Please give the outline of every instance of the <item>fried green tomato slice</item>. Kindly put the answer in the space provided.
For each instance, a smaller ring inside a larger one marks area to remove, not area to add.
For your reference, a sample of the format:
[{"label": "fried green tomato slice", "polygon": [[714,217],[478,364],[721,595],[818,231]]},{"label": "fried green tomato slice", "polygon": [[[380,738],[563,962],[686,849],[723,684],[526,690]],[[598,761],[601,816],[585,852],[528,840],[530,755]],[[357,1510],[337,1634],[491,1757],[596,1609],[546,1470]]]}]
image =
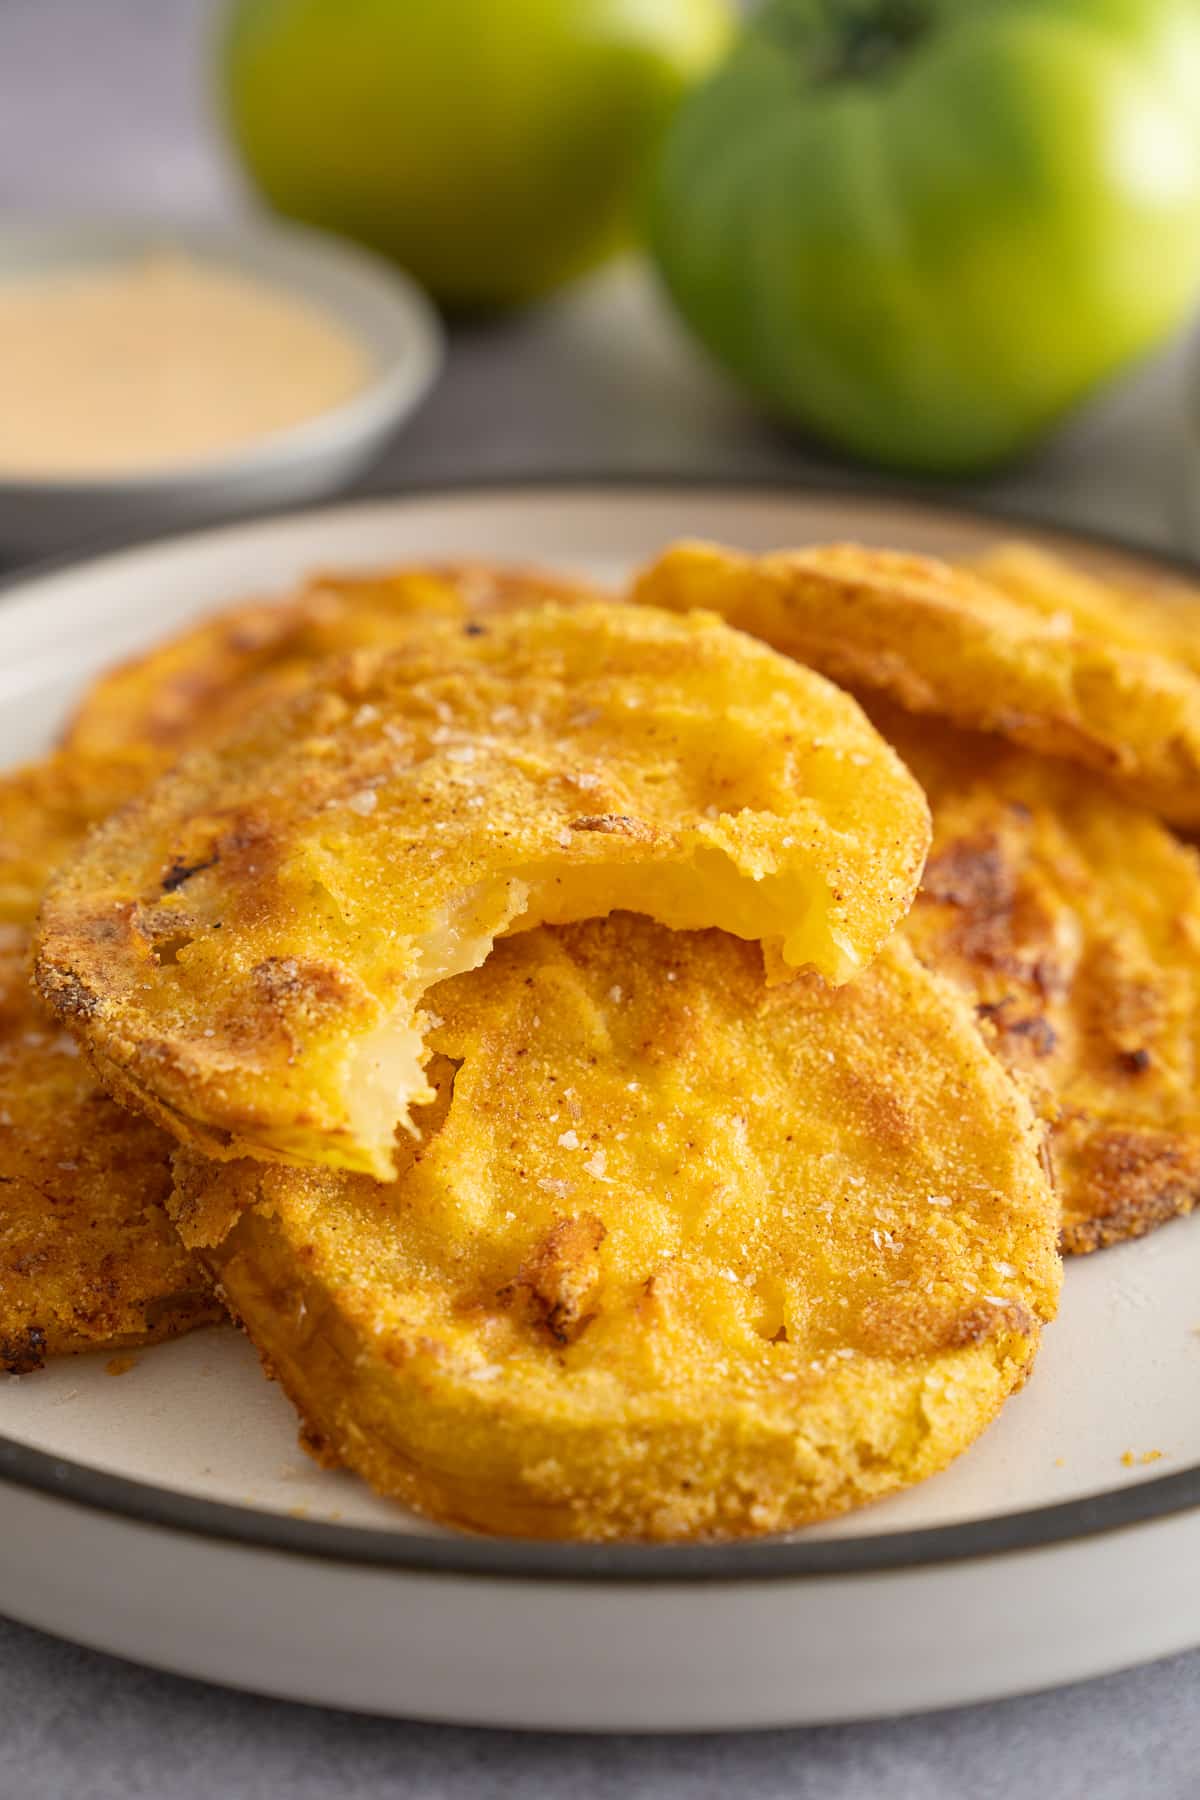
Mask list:
[{"label": "fried green tomato slice", "polygon": [[303,687],[317,664],[354,650],[384,648],[404,643],[426,618],[464,619],[538,604],[598,598],[596,590],[571,577],[537,569],[469,562],[395,567],[360,573],[328,571],[308,578],[296,593],[282,599],[241,602],[203,617],[198,623],[102,675],[88,689],[65,733],[66,747],[96,755],[147,747],[175,755],[192,744],[212,742],[255,710]]},{"label": "fried green tomato slice", "polygon": [[205,1271],[181,1246],[163,1207],[170,1190],[170,1139],[150,1122],[121,1108],[104,1092],[74,1040],[51,1018],[32,990],[28,969],[30,928],[48,875],[93,824],[139,789],[153,765],[135,751],[88,759],[64,752],[0,777],[0,1369],[19,1374],[38,1368],[49,1355],[93,1349],[117,1349],[159,1341],[222,1316]]},{"label": "fried green tomato slice", "polygon": [[1096,572],[1039,545],[1016,540],[997,543],[970,564],[977,574],[1023,605],[1053,619],[1067,619],[1074,628],[1132,649],[1169,655],[1200,675],[1200,596],[1195,589],[1163,577],[1122,581]]},{"label": "fried green tomato slice", "polygon": [[675,611],[706,608],[853,689],[886,696],[907,710],[1010,738],[1039,752],[1087,766],[1101,774],[1134,802],[1180,826],[1200,827],[1200,670],[1178,657],[1178,614],[1169,600],[1144,597],[1139,607],[1144,626],[1134,644],[1127,623],[1119,630],[1099,612],[1065,604],[1053,611],[970,570],[918,556],[851,545],[822,546],[755,557],[703,543],[682,543],[670,548],[634,580],[633,599]]},{"label": "fried green tomato slice", "polygon": [[1062,1248],[1076,1254],[1142,1235],[1200,1202],[1200,858],[1152,817],[1115,797],[1086,772],[889,708],[874,708],[876,721],[904,755],[930,796],[935,840],[905,935],[923,961],[957,981],[969,994],[999,1056],[1029,1085],[1050,1127],[1050,1153],[1062,1211]]},{"label": "fried green tomato slice", "polygon": [[431,997],[437,1092],[420,1141],[403,1144],[395,1182],[178,1153],[173,1215],[299,1410],[307,1446],[437,1520],[477,1530],[540,1537],[663,1539],[729,1537],[787,1530],[881,1497],[936,1472],[970,1444],[1026,1375],[1058,1294],[1057,1209],[1041,1166],[1033,1110],[985,1047],[964,999],[895,940],[855,982],[836,990],[809,974],[770,987],[755,947],[720,932],[671,932],[640,916],[617,915],[505,939],[481,968],[440,986]]},{"label": "fried green tomato slice", "polygon": [[912,900],[927,846],[927,807],[918,785],[848,695],[708,616],[680,620],[650,609],[593,604],[427,627],[405,650],[351,660],[210,752],[196,751],[99,832],[52,886],[43,909],[37,979],[52,1008],[86,1043],[106,1084],[210,1155],[255,1154],[391,1176],[395,1125],[428,1099],[422,1001],[434,983],[481,963],[499,934],[631,907],[679,929],[715,925],[763,944],[775,969],[809,965],[836,984],[867,965]]}]

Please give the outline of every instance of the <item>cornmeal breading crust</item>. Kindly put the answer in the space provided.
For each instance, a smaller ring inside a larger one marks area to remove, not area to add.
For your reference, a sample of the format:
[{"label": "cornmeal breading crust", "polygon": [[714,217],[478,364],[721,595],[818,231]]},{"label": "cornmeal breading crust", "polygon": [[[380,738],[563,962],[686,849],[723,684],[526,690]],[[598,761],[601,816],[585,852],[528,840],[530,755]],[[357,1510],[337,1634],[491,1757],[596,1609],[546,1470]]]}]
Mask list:
[{"label": "cornmeal breading crust", "polygon": [[538,929],[500,942],[484,966],[431,994],[436,1094],[421,1141],[401,1144],[396,1181],[178,1153],[174,1215],[184,1240],[207,1258],[230,1304],[301,1411],[308,1447],[437,1519],[478,1530],[588,1539],[722,1537],[784,1530],[868,1502],[935,1472],[974,1439],[1026,1374],[1058,1293],[1057,1207],[1041,1166],[1034,1113],[984,1045],[965,1000],[896,941],[854,982],[835,991],[810,974],[768,987],[757,948],[718,932],[682,933],[622,913],[576,926]]},{"label": "cornmeal breading crust", "polygon": [[1125,606],[1119,630],[1097,606],[1048,609],[1042,594],[1035,604],[1015,582],[1005,591],[976,572],[914,555],[850,545],[822,546],[755,557],[704,544],[683,543],[669,549],[634,581],[633,599],[679,611],[705,607],[854,690],[884,695],[909,711],[1004,735],[1039,752],[1091,767],[1133,801],[1179,826],[1200,827],[1200,668],[1179,657],[1180,615],[1169,599],[1144,595]]},{"label": "cornmeal breading crust", "polygon": [[810,965],[837,983],[868,964],[909,904],[927,848],[927,808],[917,785],[848,695],[710,617],[682,619],[631,606],[583,605],[428,626],[406,649],[349,659],[309,690],[257,716],[215,751],[195,751],[96,834],[52,885],[43,909],[37,968],[43,996],[86,1045],[109,1088],[213,1156],[253,1154],[390,1175],[396,1120],[427,1099],[421,1006],[433,983],[482,962],[498,934],[634,906],[679,929],[716,924],[764,945],[776,968]]}]

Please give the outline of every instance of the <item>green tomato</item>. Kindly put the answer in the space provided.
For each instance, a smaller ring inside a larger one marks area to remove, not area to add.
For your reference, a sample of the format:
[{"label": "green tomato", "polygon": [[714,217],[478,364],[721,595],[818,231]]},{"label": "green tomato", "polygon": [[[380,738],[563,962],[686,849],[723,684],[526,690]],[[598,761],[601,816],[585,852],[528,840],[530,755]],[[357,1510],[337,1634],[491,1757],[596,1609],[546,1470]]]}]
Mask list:
[{"label": "green tomato", "polygon": [[666,136],[652,188],[650,233],[658,264],[678,308],[705,345],[774,409],[856,454],[898,466],[944,474],[979,469],[1017,454],[1093,388],[1180,324],[1200,289],[1200,0],[774,0],[751,22],[727,63],[683,104]]},{"label": "green tomato", "polygon": [[253,182],[281,213],[355,238],[396,260],[451,306],[492,306],[531,300],[579,273],[625,243],[645,165],[682,93],[713,66],[733,35],[729,0],[238,0],[230,12],[222,53],[224,98],[233,137]]}]

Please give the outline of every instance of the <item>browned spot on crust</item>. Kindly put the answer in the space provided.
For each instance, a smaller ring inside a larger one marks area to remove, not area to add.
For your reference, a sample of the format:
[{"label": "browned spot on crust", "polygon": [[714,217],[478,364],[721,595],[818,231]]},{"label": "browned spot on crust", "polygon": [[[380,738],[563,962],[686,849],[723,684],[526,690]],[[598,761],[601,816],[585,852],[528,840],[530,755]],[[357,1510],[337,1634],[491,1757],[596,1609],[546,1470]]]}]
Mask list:
[{"label": "browned spot on crust", "polygon": [[868,1068],[847,1068],[844,1073],[845,1085],[868,1120],[876,1140],[898,1154],[915,1141],[918,1135],[912,1111],[903,1093],[885,1077],[872,1073]]},{"label": "browned spot on crust", "polygon": [[328,965],[289,957],[268,957],[253,967],[251,974],[255,1005],[225,1020],[224,1028],[225,1042],[234,1047],[263,1049],[276,1038],[290,1047],[300,1040],[300,1035],[341,1008],[353,1004],[356,997],[353,985],[342,973]]},{"label": "browned spot on crust", "polygon": [[1055,1029],[1044,1015],[1037,1013],[1014,1014],[1014,998],[1009,996],[998,1002],[979,1004],[976,1009],[980,1017],[988,1019],[1002,1036],[1024,1039],[1037,1057],[1050,1057],[1057,1048],[1058,1038]]},{"label": "browned spot on crust", "polygon": [[252,974],[256,989],[265,1001],[300,1009],[321,1009],[339,1004],[346,998],[347,984],[338,970],[327,965],[303,961],[289,957],[270,957],[254,966]]},{"label": "browned spot on crust", "polygon": [[161,882],[162,890],[167,893],[173,892],[199,873],[214,866],[220,860],[215,852],[211,856],[189,863],[174,859]]},{"label": "browned spot on crust", "polygon": [[1003,1306],[985,1302],[959,1313],[950,1326],[943,1340],[947,1348],[963,1348],[989,1340],[1005,1332],[1032,1337],[1036,1331],[1036,1324],[1030,1311],[1022,1301],[1009,1300]]},{"label": "browned spot on crust", "polygon": [[38,965],[36,972],[37,987],[42,997],[58,1017],[66,1021],[87,1021],[99,1015],[103,1007],[103,1001],[72,971]]},{"label": "browned spot on crust", "polygon": [[0,1338],[0,1369],[10,1374],[19,1375],[35,1372],[45,1365],[46,1333],[40,1326],[30,1326],[22,1332]]},{"label": "browned spot on crust", "polygon": [[574,1217],[560,1219],[523,1262],[515,1282],[500,1295],[503,1301],[520,1304],[530,1322],[562,1345],[577,1339],[592,1315],[586,1309],[600,1278],[598,1252],[607,1230],[594,1214],[584,1213]]},{"label": "browned spot on crust", "polygon": [[179,909],[140,905],[135,908],[131,921],[131,934],[136,939],[140,939],[160,966],[168,966],[176,962],[181,951],[185,949],[204,928],[200,920]]},{"label": "browned spot on crust", "polygon": [[855,1348],[869,1355],[887,1357],[934,1355],[967,1348],[1009,1333],[1027,1336],[1036,1343],[1039,1322],[1021,1299],[998,1304],[980,1300],[966,1306],[936,1302],[923,1303],[916,1295],[892,1295],[871,1298],[858,1315],[853,1337]]},{"label": "browned spot on crust", "polygon": [[646,822],[628,815],[618,814],[598,814],[578,817],[570,822],[570,829],[575,831],[600,833],[625,836],[632,839],[645,842],[652,841],[656,835],[654,828]]},{"label": "browned spot on crust", "polygon": [[[302,1418],[298,1432],[298,1441],[302,1449],[322,1468],[328,1470],[337,1469],[340,1465],[340,1459],[328,1438],[324,1435],[308,1420]],[[273,1372],[267,1371],[273,1377]]]},{"label": "browned spot on crust", "polygon": [[[1084,1211],[1066,1210],[1062,1232],[1064,1248],[1080,1254],[1130,1238],[1141,1236],[1168,1220],[1191,1212],[1200,1198],[1200,1142],[1153,1131],[1114,1129],[1093,1131],[1065,1154],[1060,1144],[1058,1155],[1060,1169],[1068,1163],[1072,1189],[1078,1191]],[[1062,1135],[1069,1138],[1069,1125]]]},{"label": "browned spot on crust", "polygon": [[[946,926],[947,946],[955,956],[988,970],[1008,975],[1043,997],[1063,993],[1070,982],[1070,969],[1063,966],[1063,951],[1054,938],[1055,920],[1042,895],[1021,878],[1029,854],[1028,839],[1031,816],[1027,807],[1005,807],[1000,828],[972,837],[952,838],[942,846],[936,841],[922,880],[917,902],[953,908],[958,920]],[[1039,1045],[1034,1045],[1040,1055],[1049,1053]],[[1014,1028],[1029,1031],[1028,1024]]]},{"label": "browned spot on crust", "polygon": [[1012,870],[994,833],[982,838],[956,840],[930,854],[922,881],[922,893],[933,901],[994,916],[1012,905],[1015,889]]}]

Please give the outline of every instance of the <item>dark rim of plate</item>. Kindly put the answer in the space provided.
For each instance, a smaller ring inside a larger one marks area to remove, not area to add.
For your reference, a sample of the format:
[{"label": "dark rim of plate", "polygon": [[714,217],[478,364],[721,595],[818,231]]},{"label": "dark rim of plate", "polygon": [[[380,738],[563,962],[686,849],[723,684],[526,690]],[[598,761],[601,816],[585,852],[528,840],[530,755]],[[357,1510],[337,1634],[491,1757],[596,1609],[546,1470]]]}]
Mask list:
[{"label": "dark rim of plate", "polygon": [[[733,1543],[663,1545],[538,1542],[341,1525],[205,1500],[44,1453],[0,1434],[0,1482],[128,1521],[251,1549],[414,1574],[514,1580],[620,1583],[797,1581],[903,1572],[1045,1549],[1170,1518],[1200,1507],[1200,1465],[1064,1502],[941,1527],[888,1531],[841,1538],[790,1537]],[[172,530],[102,543],[21,567],[0,577],[0,595],[71,567],[157,542],[360,505],[392,506],[555,489],[567,494],[598,490],[633,494],[708,491],[780,501],[818,497],[861,508],[904,506],[917,513],[1021,533],[1079,551],[1111,551],[1200,584],[1200,563],[1110,534],[1076,529],[985,504],[962,504],[937,489],[823,478],[806,474],[793,483],[736,476],[606,473],[530,474],[410,483],[399,493],[365,491],[331,502],[302,504],[186,532]]]}]

